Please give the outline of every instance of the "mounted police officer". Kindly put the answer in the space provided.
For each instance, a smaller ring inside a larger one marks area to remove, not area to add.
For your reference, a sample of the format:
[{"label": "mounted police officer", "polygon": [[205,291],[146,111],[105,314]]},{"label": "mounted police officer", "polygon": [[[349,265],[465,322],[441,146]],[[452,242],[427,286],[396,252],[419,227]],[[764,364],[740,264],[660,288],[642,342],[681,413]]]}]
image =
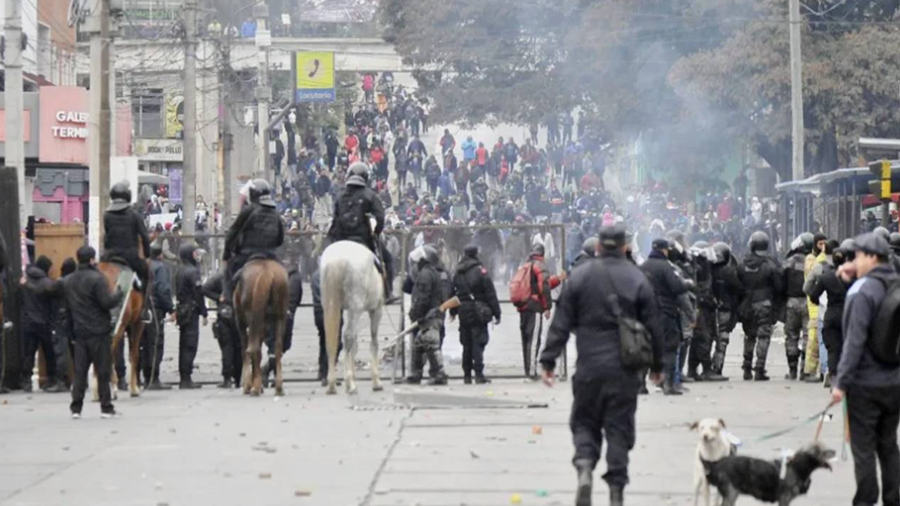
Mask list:
[{"label": "mounted police officer", "polygon": [[138,277],[139,281],[138,289],[143,291],[148,279],[148,268],[146,260],[150,258],[150,239],[144,220],[140,213],[131,206],[132,193],[127,180],[114,184],[109,193],[111,204],[103,216],[104,232],[104,244],[103,261],[107,262],[115,258],[120,259],[126,263]]},{"label": "mounted police officer", "polygon": [[478,246],[471,244],[464,248],[464,257],[460,262],[453,280],[454,294],[460,298],[461,307],[450,312],[455,315],[458,311],[460,322],[460,341],[463,347],[463,358],[462,362],[465,384],[471,384],[473,368],[475,373],[475,383],[482,384],[491,382],[484,375],[484,366],[483,353],[489,339],[488,324],[493,319],[496,325],[501,321],[501,311],[495,288],[488,271],[478,259]]},{"label": "mounted police officer", "polygon": [[786,379],[796,380],[798,376],[798,364],[801,353],[800,346],[806,339],[809,314],[807,306],[807,299],[803,289],[804,281],[805,258],[812,252],[814,236],[808,232],[800,235],[792,244],[792,248],[783,264],[785,294],[787,299],[784,330],[786,335],[785,348],[787,361],[789,369]]},{"label": "mounted police officer", "polygon": [[[382,201],[368,185],[368,168],[365,163],[357,162],[350,166],[346,187],[335,202],[332,224],[328,234],[331,242],[350,240],[364,245],[376,254],[383,266],[378,269],[384,269],[386,298],[390,302],[392,289],[387,280],[393,279],[392,267],[393,259],[386,248],[381,247],[380,236],[385,224],[385,213]],[[370,216],[375,219],[375,226],[373,231],[369,221]]]},{"label": "mounted police officer", "polygon": [[432,376],[431,385],[447,385],[447,377],[444,371],[441,347],[441,333],[444,325],[443,316],[439,309],[442,303],[450,297],[446,285],[448,280],[444,280],[438,269],[439,259],[437,251],[428,244],[424,249],[424,256],[419,262],[419,267],[412,293],[411,309],[408,314],[411,320],[420,324],[414,338],[413,353],[411,364],[411,375],[406,382],[413,384],[420,384],[423,375],[424,359],[428,360]]},{"label": "mounted police officer", "polygon": [[[743,368],[745,380],[768,381],[769,377],[766,373],[766,360],[775,317],[773,300],[782,296],[783,290],[782,270],[775,260],[768,256],[769,238],[765,232],[757,231],[750,235],[749,250],[738,269],[738,277],[745,288],[746,294],[742,312],[740,316],[745,334]],[[754,347],[756,351],[756,367],[753,367]]]},{"label": "mounted police officer", "polygon": [[233,300],[232,293],[235,282],[234,277],[252,256],[258,256],[276,260],[275,250],[284,244],[284,223],[275,208],[275,203],[271,195],[271,187],[267,181],[260,179],[251,181],[249,192],[249,204],[242,208],[227,234],[223,259],[228,261],[228,268],[226,272],[224,300],[229,302]]}]

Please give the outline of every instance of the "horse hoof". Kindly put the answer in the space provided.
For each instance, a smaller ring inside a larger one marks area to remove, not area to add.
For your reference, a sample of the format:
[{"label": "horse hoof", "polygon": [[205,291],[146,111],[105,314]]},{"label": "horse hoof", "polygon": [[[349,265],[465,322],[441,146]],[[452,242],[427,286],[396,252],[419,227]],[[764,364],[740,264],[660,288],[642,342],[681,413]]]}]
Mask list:
[{"label": "horse hoof", "polygon": [[130,397],[134,398],[139,397],[139,392],[131,392],[130,395]]},{"label": "horse hoof", "polygon": [[282,397],[284,396],[284,392],[283,389],[276,389],[275,396],[278,397]]},{"label": "horse hoof", "polygon": [[244,395],[250,395],[250,393],[251,393],[249,389],[244,389],[243,392]]},{"label": "horse hoof", "polygon": [[384,388],[382,385],[378,384],[377,385],[373,385],[373,392],[380,392],[384,390]]},{"label": "horse hoof", "polygon": [[331,385],[332,386],[329,386],[326,392],[327,395],[336,395],[336,390],[335,386]]},{"label": "horse hoof", "polygon": [[252,397],[256,397],[260,396],[260,392],[255,390],[254,390],[250,392],[250,394]]}]

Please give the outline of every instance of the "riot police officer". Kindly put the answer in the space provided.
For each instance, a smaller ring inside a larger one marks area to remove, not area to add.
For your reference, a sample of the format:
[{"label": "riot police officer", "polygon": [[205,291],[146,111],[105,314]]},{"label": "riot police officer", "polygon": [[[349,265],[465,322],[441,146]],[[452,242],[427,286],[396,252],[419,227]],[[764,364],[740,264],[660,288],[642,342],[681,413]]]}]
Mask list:
[{"label": "riot police officer", "polygon": [[148,274],[148,267],[145,259],[150,259],[150,238],[143,217],[132,207],[131,198],[131,190],[127,181],[122,181],[112,186],[109,195],[111,203],[103,217],[104,231],[104,243],[103,260],[108,261],[114,258],[122,259],[136,274],[140,282],[140,291],[147,284]]},{"label": "riot police officer", "polygon": [[792,244],[792,248],[784,262],[783,267],[786,302],[786,307],[784,331],[786,336],[785,349],[789,371],[785,378],[791,380],[796,380],[798,375],[798,364],[801,353],[800,347],[801,343],[806,341],[806,336],[809,316],[806,295],[803,290],[804,281],[805,259],[813,250],[814,235],[808,232],[800,235]]},{"label": "riot police officer", "polygon": [[223,259],[228,262],[225,286],[224,300],[231,302],[235,275],[253,255],[275,259],[275,250],[284,244],[284,223],[275,209],[275,203],[271,195],[271,188],[267,180],[257,179],[251,182],[249,190],[249,204],[242,208],[227,234]]},{"label": "riot police officer", "polygon": [[712,245],[716,256],[716,262],[712,265],[713,285],[713,291],[717,305],[715,345],[711,366],[713,373],[721,377],[723,372],[724,361],[731,332],[733,331],[737,321],[737,310],[742,296],[743,286],[738,277],[738,264],[730,248],[727,244],[721,242]]},{"label": "riot police officer", "polygon": [[233,309],[230,300],[221,301],[225,283],[224,284],[225,272],[218,272],[208,278],[202,287],[204,296],[217,302],[217,317],[213,325],[213,334],[220,348],[222,365],[221,372],[223,380],[217,387],[224,389],[240,387],[240,382],[242,369],[243,355],[239,334],[235,325]]},{"label": "riot police officer", "polygon": [[413,338],[413,356],[411,362],[411,375],[406,382],[413,384],[420,384],[423,374],[424,362],[423,358],[428,360],[432,376],[431,385],[447,385],[447,377],[444,371],[440,337],[444,324],[440,306],[449,297],[449,293],[444,293],[444,282],[437,268],[439,260],[437,251],[428,244],[424,249],[424,256],[419,262],[419,267],[412,293],[411,308],[409,312],[410,319],[420,325]]},{"label": "riot police officer", "polygon": [[[332,223],[328,235],[331,242],[346,240],[357,242],[372,250],[382,262],[385,275],[385,290],[387,300],[391,299],[392,286],[386,281],[393,279],[392,266],[393,260],[386,248],[382,248],[379,237],[383,230],[385,223],[385,214],[382,201],[368,185],[368,168],[363,162],[357,162],[350,166],[346,187],[335,202]],[[375,219],[374,231],[370,226],[369,216]]]},{"label": "riot police officer", "polygon": [[[695,380],[700,381],[723,381],[727,379],[715,370],[712,360],[712,347],[717,335],[717,303],[714,291],[714,280],[712,270],[713,262],[717,260],[715,249],[706,242],[699,241],[692,248],[696,274],[697,318],[690,353],[689,368]],[[703,373],[697,374],[698,367],[702,367]]]},{"label": "riot police officer", "polygon": [[192,382],[192,371],[199,344],[199,319],[203,317],[203,326],[207,325],[207,310],[203,296],[201,276],[196,256],[196,247],[192,244],[185,244],[180,247],[179,253],[181,264],[176,276],[177,322],[179,329],[179,359],[180,389],[195,389],[201,386]]},{"label": "riot police officer", "polygon": [[484,375],[483,353],[489,339],[488,325],[492,318],[497,325],[501,319],[501,311],[495,288],[488,271],[478,259],[478,246],[471,244],[464,248],[464,257],[459,264],[453,280],[454,293],[461,301],[460,308],[452,310],[451,314],[459,314],[460,322],[460,341],[463,347],[463,358],[462,362],[465,384],[471,384],[473,369],[475,373],[475,383],[482,384],[491,382]]},{"label": "riot police officer", "polygon": [[[740,316],[745,334],[743,368],[745,380],[768,381],[769,377],[766,373],[766,360],[775,317],[773,304],[773,300],[782,296],[783,290],[782,270],[775,260],[768,256],[769,238],[765,232],[757,231],[750,235],[747,253],[738,269],[738,276],[746,291],[745,308]],[[753,366],[754,348],[756,352],[756,367]]]},{"label": "riot police officer", "polygon": [[174,311],[170,272],[166,263],[161,260],[163,249],[161,243],[154,243],[151,247],[151,254],[150,267],[152,275],[151,300],[155,315],[154,320],[147,329],[149,339],[143,339],[141,343],[141,365],[148,390],[167,390],[172,388],[161,383],[159,377],[161,363],[164,352],[164,345],[165,339],[164,332],[166,316]]},{"label": "riot police officer", "polygon": [[591,237],[583,241],[582,250],[572,262],[571,270],[573,270],[580,265],[592,259],[596,258],[597,253],[597,249],[599,245],[599,239],[596,237]]},{"label": "riot police officer", "polygon": [[600,231],[601,252],[599,261],[587,263],[574,271],[570,280],[564,284],[550,328],[546,345],[540,357],[544,382],[552,386],[556,361],[565,348],[571,332],[575,332],[578,355],[575,375],[572,379],[573,399],[570,422],[575,450],[573,462],[578,474],[578,492],[576,505],[591,505],[593,471],[600,457],[602,442],[606,439],[607,472],[603,476],[610,489],[610,506],[622,506],[625,486],[628,482],[628,454],[635,439],[635,415],[641,381],[636,371],[623,366],[618,328],[618,314],[611,301],[617,300],[623,316],[640,321],[650,332],[653,354],[651,368],[654,381],[660,383],[663,369],[663,335],[657,319],[658,311],[653,288],[645,275],[625,257],[626,244],[625,231],[619,227],[606,227]]}]

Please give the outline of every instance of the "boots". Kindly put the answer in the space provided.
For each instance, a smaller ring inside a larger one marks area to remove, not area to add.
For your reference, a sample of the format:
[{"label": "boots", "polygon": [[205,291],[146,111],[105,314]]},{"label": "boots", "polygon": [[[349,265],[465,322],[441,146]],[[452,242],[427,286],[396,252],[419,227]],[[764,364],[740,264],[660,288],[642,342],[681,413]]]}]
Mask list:
[{"label": "boots", "polygon": [[797,380],[798,374],[798,369],[796,364],[792,364],[794,365],[789,365],[789,372],[785,375],[785,379],[788,380]]},{"label": "boots", "polygon": [[269,377],[275,370],[275,357],[269,356],[267,362],[261,366],[261,372],[262,382],[263,388],[270,388],[270,382]]},{"label": "boots", "polygon": [[744,367],[743,372],[743,378],[745,381],[749,381],[753,379],[753,373],[750,367]]},{"label": "boots", "polygon": [[444,386],[448,384],[448,380],[445,374],[441,373],[429,381],[429,385],[434,386]]},{"label": "boots", "polygon": [[472,383],[472,377],[470,373],[466,373],[464,376],[464,384],[469,385],[473,384]]},{"label": "boots", "polygon": [[592,484],[593,465],[589,460],[583,459],[575,460],[575,466],[577,470],[578,481],[576,499],[576,506],[591,506]]},{"label": "boots", "polygon": [[179,384],[179,388],[183,390],[199,389],[203,386],[193,382],[190,375],[182,375],[181,380]]},{"label": "boots", "polygon": [[662,388],[664,395],[672,395],[679,396],[684,394],[680,389],[676,387],[672,379],[667,377],[664,382]]},{"label": "boots", "polygon": [[822,381],[823,381],[823,377],[814,373],[813,373],[811,374],[807,374],[803,381],[807,383],[818,383]]},{"label": "boots", "polygon": [[767,375],[765,370],[761,368],[758,368],[755,372],[754,381],[769,381],[770,377]]},{"label": "boots", "polygon": [[487,384],[491,383],[491,380],[483,375],[484,374],[476,374],[475,383],[478,384]]},{"label": "boots", "polygon": [[624,496],[624,487],[620,486],[610,485],[610,506],[623,506]]},{"label": "boots", "polygon": [[119,377],[117,383],[117,388],[118,390],[123,392],[128,391],[128,385],[126,379],[123,377]]},{"label": "boots", "polygon": [[711,382],[717,382],[728,381],[729,378],[723,376],[711,370],[707,370],[701,375],[698,381]]},{"label": "boots", "polygon": [[157,376],[151,380],[147,385],[146,390],[157,391],[171,390],[171,386],[163,384]]},{"label": "boots", "polygon": [[225,389],[230,389],[232,386],[231,378],[224,376],[223,379],[222,383],[218,384],[216,388]]}]

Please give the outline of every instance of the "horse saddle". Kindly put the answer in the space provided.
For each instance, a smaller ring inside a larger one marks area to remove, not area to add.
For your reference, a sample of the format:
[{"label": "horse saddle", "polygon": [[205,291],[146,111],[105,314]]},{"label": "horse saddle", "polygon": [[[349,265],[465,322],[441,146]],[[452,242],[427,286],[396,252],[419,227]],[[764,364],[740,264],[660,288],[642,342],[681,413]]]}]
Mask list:
[{"label": "horse saddle", "polygon": [[131,295],[131,291],[134,289],[137,278],[136,274],[126,265],[122,267],[117,278],[116,283],[117,288],[125,294],[120,303],[112,310],[114,335],[119,332],[119,324],[122,320],[129,300]]}]

